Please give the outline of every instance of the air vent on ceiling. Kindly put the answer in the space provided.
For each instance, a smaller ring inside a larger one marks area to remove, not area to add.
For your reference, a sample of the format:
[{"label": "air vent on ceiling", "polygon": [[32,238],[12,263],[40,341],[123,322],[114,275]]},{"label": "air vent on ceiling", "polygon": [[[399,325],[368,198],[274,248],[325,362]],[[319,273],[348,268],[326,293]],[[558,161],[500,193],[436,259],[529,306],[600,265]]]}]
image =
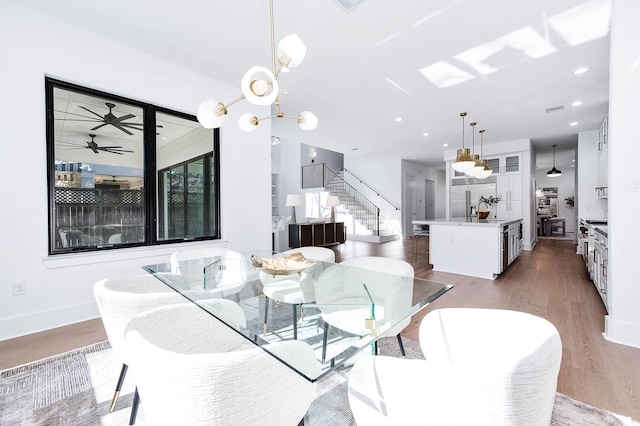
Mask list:
[{"label": "air vent on ceiling", "polygon": [[556,112],[564,110],[564,105],[560,105],[560,106],[551,107],[546,109],[546,113],[549,113]]},{"label": "air vent on ceiling", "polygon": [[345,9],[350,10],[364,1],[365,0],[336,0],[338,3],[342,5]]}]

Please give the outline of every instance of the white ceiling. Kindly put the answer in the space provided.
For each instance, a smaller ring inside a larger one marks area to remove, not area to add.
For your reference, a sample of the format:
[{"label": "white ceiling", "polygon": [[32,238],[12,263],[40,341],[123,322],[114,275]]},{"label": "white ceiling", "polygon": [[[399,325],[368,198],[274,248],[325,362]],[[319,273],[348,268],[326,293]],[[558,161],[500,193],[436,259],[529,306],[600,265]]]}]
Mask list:
[{"label": "white ceiling", "polygon": [[[274,0],[275,41],[295,31],[309,49],[302,65],[279,77],[280,90],[290,90],[291,95],[280,95],[283,111],[291,116],[308,109],[319,117],[319,125],[314,131],[303,131],[289,119],[274,120],[272,134],[318,147],[379,160],[410,159],[443,168],[443,151],[462,147],[460,111],[468,112],[466,123],[477,121],[476,130],[485,129],[485,144],[529,137],[551,165],[551,144],[557,143],[556,164],[559,168],[571,166],[578,132],[597,129],[608,109],[609,48],[609,0],[543,0],[529,1],[497,0],[474,1],[454,0],[365,0],[348,11],[336,0]],[[112,0],[107,3],[83,0],[20,0],[24,4],[78,26],[238,87],[240,79],[252,65],[271,67],[268,0],[184,0],[180,2],[164,0]],[[469,79],[446,87],[438,87],[419,71],[442,62]],[[231,107],[236,117],[249,109],[245,101]],[[547,113],[545,109],[563,105],[563,111]],[[581,66],[590,70],[578,76],[572,73]],[[216,96],[203,87],[203,99]],[[581,106],[571,107],[574,101],[582,101]],[[467,125],[467,147],[471,141]],[[237,125],[231,120],[225,125]]]}]

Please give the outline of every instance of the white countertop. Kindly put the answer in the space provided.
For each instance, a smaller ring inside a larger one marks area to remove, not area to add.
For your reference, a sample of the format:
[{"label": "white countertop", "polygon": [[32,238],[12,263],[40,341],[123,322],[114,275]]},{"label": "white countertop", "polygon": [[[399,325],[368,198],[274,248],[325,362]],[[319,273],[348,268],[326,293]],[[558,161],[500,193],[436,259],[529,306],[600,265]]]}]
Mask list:
[{"label": "white countertop", "polygon": [[481,220],[470,217],[456,217],[449,219],[413,220],[411,224],[418,225],[438,225],[461,226],[471,226],[494,227],[499,227],[519,222],[523,219],[509,220],[487,219]]}]

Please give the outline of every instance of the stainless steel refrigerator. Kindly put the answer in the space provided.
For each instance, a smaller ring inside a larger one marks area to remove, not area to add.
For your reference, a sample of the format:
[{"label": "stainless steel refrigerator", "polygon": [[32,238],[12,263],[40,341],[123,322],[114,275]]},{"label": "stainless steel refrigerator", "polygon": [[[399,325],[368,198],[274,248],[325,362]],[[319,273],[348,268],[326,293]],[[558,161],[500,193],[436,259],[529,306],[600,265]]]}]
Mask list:
[{"label": "stainless steel refrigerator", "polygon": [[495,181],[490,181],[486,182],[474,179],[459,179],[452,182],[451,193],[451,217],[470,217],[475,214],[479,201],[480,196],[496,196],[497,192],[497,186]]}]

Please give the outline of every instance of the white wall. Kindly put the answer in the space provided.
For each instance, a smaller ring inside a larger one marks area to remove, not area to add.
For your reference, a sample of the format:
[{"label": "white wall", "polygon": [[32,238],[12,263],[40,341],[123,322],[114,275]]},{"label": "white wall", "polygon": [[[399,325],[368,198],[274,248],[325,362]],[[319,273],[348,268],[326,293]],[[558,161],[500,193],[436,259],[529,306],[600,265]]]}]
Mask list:
[{"label": "white wall", "polygon": [[558,177],[552,178],[546,176],[546,170],[538,169],[535,174],[537,188],[557,187],[558,191],[557,199],[558,205],[558,211],[557,216],[565,219],[566,232],[575,232],[576,228],[576,208],[567,208],[565,198],[573,195],[575,198],[575,169],[568,167],[561,170],[562,174]]},{"label": "white wall", "polygon": [[598,130],[583,132],[578,134],[577,166],[578,170],[577,189],[577,212],[578,218],[589,219],[603,219],[607,217],[607,200],[598,198],[596,193],[595,188],[599,186],[598,179]]},{"label": "white wall", "polygon": [[[48,256],[48,239],[44,77],[49,76],[81,85],[193,114],[202,100],[214,94],[223,99],[235,99],[240,89],[218,83],[214,80],[44,16],[13,2],[3,3],[0,18],[0,38],[3,46],[0,84],[2,132],[1,150],[3,175],[10,178],[1,186],[2,262],[0,269],[0,340],[97,317],[92,288],[97,280],[118,275],[143,273],[140,265],[166,260],[177,245],[137,249],[114,250],[98,253]],[[270,123],[249,134],[240,131],[234,123],[243,111],[241,103],[230,110],[229,123],[222,129],[221,160],[222,235],[229,247],[242,251],[270,247]],[[27,295],[12,296],[12,282],[27,282]]]},{"label": "white wall", "polygon": [[415,220],[424,220],[426,207],[424,198],[425,192],[425,179],[434,181],[435,203],[435,218],[446,218],[446,175],[445,171],[433,169],[412,161],[402,160],[402,173],[414,176],[416,179],[416,189],[415,193],[416,203],[416,216]]},{"label": "white wall", "polygon": [[638,213],[640,209],[640,170],[637,165],[637,158],[640,158],[640,144],[638,140],[640,133],[640,122],[637,115],[640,110],[640,32],[636,18],[640,15],[640,3],[636,0],[617,0],[612,3],[611,42],[610,59],[610,104],[609,127],[609,178],[609,220],[608,233],[609,261],[608,276],[609,290],[608,295],[609,313],[605,322],[605,337],[610,340],[640,348],[640,289],[637,264],[640,229],[638,225]]}]

